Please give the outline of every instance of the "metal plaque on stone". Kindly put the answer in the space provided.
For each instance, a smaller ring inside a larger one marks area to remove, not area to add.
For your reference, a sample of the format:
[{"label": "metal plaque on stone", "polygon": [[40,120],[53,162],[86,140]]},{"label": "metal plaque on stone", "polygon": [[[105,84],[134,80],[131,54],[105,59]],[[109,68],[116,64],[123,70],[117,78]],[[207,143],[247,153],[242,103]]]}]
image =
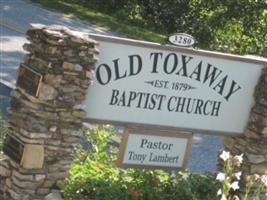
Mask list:
[{"label": "metal plaque on stone", "polygon": [[8,156],[14,161],[20,164],[23,156],[24,148],[24,144],[16,138],[9,135],[6,135],[4,143],[3,152]]},{"label": "metal plaque on stone", "polygon": [[40,86],[43,76],[39,73],[30,68],[23,64],[21,64],[18,72],[17,85],[17,87],[19,87],[23,89],[28,93],[33,96],[38,97],[40,88]]}]

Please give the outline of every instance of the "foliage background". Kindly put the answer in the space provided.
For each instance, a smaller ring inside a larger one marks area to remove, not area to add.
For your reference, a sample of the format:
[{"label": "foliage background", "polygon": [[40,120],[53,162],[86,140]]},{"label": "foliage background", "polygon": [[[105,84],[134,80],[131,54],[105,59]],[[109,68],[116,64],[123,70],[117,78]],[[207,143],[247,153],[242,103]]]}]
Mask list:
[{"label": "foliage background", "polygon": [[111,0],[107,1],[103,0],[58,0],[69,3],[75,3],[89,9],[93,9],[112,16],[121,22],[148,29],[153,32],[165,35],[171,34],[177,32],[185,32],[194,36],[197,40],[200,48],[238,54],[253,54],[267,57],[267,0],[261,0],[187,0]]}]

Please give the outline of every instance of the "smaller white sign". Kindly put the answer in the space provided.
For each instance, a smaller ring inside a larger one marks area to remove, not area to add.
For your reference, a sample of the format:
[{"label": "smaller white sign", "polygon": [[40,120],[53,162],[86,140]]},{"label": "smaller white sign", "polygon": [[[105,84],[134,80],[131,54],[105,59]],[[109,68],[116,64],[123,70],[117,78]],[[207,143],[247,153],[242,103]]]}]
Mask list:
[{"label": "smaller white sign", "polygon": [[184,33],[177,33],[175,34],[174,34],[170,36],[169,37],[169,41],[173,44],[179,46],[188,47],[194,45],[195,41],[194,37],[188,34]]},{"label": "smaller white sign", "polygon": [[119,166],[126,167],[141,167],[164,168],[181,168],[185,167],[188,155],[189,149],[191,144],[192,134],[184,134],[180,135],[176,133],[177,134],[170,134],[166,131],[161,134],[153,133],[153,135],[149,134],[142,134],[138,131],[126,131],[123,136],[122,143],[120,148],[119,159]]}]

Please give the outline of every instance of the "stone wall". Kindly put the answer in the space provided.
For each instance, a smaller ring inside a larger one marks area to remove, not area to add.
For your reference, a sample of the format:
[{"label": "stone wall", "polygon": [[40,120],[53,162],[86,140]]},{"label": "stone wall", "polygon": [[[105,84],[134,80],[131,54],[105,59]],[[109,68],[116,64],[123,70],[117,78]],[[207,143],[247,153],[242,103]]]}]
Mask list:
[{"label": "stone wall", "polygon": [[[82,121],[86,114],[84,110],[80,106],[85,97],[87,89],[90,85],[94,72],[94,67],[98,51],[96,48],[97,43],[93,40],[86,36],[59,26],[45,26],[35,24],[26,34],[30,43],[24,45],[24,49],[29,52],[24,58],[19,69],[24,68],[42,76],[41,81],[37,88],[31,85],[31,80],[25,80],[27,87],[19,84],[16,89],[12,91],[9,113],[9,134],[11,138],[15,138],[22,146],[23,153],[20,162],[16,161],[10,157],[3,157],[0,162],[0,193],[4,193],[5,199],[11,200],[36,199],[53,199],[51,192],[53,189],[57,189],[57,184],[68,176],[68,170],[73,158],[75,147],[80,144],[81,137],[83,133],[82,128]],[[30,94],[26,87],[36,89],[36,95]],[[30,78],[21,76],[20,78]]]},{"label": "stone wall", "polygon": [[225,137],[224,144],[225,150],[230,151],[232,155],[239,155],[244,153],[244,160],[242,166],[243,176],[258,174],[260,175],[267,174],[267,68],[265,67],[262,72],[259,82],[255,90],[255,104],[251,111],[249,121],[246,130],[242,136],[232,137]]}]

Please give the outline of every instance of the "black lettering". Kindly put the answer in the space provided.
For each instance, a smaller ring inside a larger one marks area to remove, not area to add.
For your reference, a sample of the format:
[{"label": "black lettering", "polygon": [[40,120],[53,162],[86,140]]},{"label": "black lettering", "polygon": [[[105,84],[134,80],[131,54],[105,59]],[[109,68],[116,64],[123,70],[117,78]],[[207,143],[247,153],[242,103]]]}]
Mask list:
[{"label": "black lettering", "polygon": [[196,74],[196,76],[195,80],[200,81],[201,73],[202,61],[201,61],[191,74],[189,77],[192,78],[194,74],[195,76]]},{"label": "black lettering", "polygon": [[195,110],[195,114],[200,114],[201,115],[202,114],[201,109],[203,105],[204,101],[203,103],[203,100],[199,99],[197,99],[196,109]]},{"label": "black lettering", "polygon": [[154,149],[157,149],[159,144],[156,142],[154,142],[152,147],[150,148]]},{"label": "black lettering", "polygon": [[[196,99],[193,99],[193,100],[193,104],[191,105],[191,101],[192,99],[190,98],[188,98],[188,101],[186,111],[187,113],[191,113],[193,111]],[[191,110],[189,110],[190,106],[190,104],[191,106]]]},{"label": "black lettering", "polygon": [[[111,79],[111,70],[107,64],[101,64],[97,67],[96,72],[96,78],[98,82],[102,85],[104,85],[108,84]],[[100,72],[101,68],[104,68],[107,74],[107,80],[105,81],[102,80],[102,77]]]},{"label": "black lettering", "polygon": [[230,89],[228,93],[224,98],[228,101],[231,96],[236,92],[241,89],[241,85],[240,87],[239,84],[237,88],[235,88],[235,84],[236,85],[238,84],[234,81],[233,80],[230,88]]},{"label": "black lettering", "polygon": [[126,104],[125,100],[126,100],[125,96],[125,92],[124,90],[118,102],[117,106],[120,106],[120,103],[122,103],[121,107],[122,106],[126,106]]},{"label": "black lettering", "polygon": [[148,105],[150,94],[149,93],[145,93],[146,97],[146,99],[145,104],[143,108],[145,108],[146,109]]},{"label": "black lettering", "polygon": [[166,96],[164,95],[159,95],[160,100],[159,101],[159,105],[157,109],[157,110],[161,110],[162,103],[163,99],[166,99]]},{"label": "black lettering", "polygon": [[147,144],[148,140],[146,139],[142,139],[140,147],[143,148],[143,146]]},{"label": "black lettering", "polygon": [[169,147],[169,144],[165,143],[162,145],[162,149],[165,150]]},{"label": "black lettering", "polygon": [[[163,68],[165,73],[168,74],[170,74],[174,72],[177,67],[178,61],[177,55],[175,53],[171,53],[167,55],[164,61],[164,68]],[[173,65],[171,70],[169,72],[167,68],[168,68],[169,59],[172,55],[173,59]]]},{"label": "black lettering", "polygon": [[[130,76],[131,76],[139,74],[142,68],[142,60],[140,56],[138,55],[132,55],[127,57],[129,57],[130,67],[129,77]],[[136,65],[137,67],[135,72],[134,70],[134,58],[138,59],[137,60],[137,65]]]},{"label": "black lettering", "polygon": [[205,115],[209,115],[210,113],[211,112],[206,112],[207,108],[207,104],[208,104],[212,105],[212,101],[209,100],[205,102],[203,109],[203,114]]},{"label": "black lettering", "polygon": [[170,148],[173,147],[174,144],[169,144],[169,146],[168,150],[172,149]]},{"label": "black lettering", "polygon": [[158,59],[160,55],[161,59],[163,54],[161,53],[151,53],[150,56],[150,60],[152,56],[153,58],[153,68],[151,73],[158,73],[157,69],[158,63]]},{"label": "black lettering", "polygon": [[213,105],[212,110],[211,116],[218,116],[219,115],[220,105],[221,107],[221,102],[217,102],[215,101]]},{"label": "black lettering", "polygon": [[[209,85],[210,87],[213,83],[219,76],[222,72],[220,69],[218,73],[217,72],[218,69],[215,67],[214,68],[210,63],[209,65],[208,63],[207,68],[203,81],[204,84],[209,78],[210,82],[209,80]],[[211,72],[210,73],[210,69],[213,67],[213,71]]]},{"label": "black lettering", "polygon": [[187,57],[189,56],[182,55],[182,68],[175,74],[180,75],[181,70],[183,74],[181,75],[187,77],[187,65],[189,62],[193,57]]},{"label": "black lettering", "polygon": [[216,88],[220,89],[217,91],[221,96],[223,93],[226,81],[228,77],[229,76],[225,76],[224,78],[213,87],[213,91],[214,89],[216,92]]},{"label": "black lettering", "polygon": [[176,107],[176,112],[184,112],[184,107],[186,99],[187,98],[178,97],[178,101]]},{"label": "black lettering", "polygon": [[141,104],[143,96],[144,95],[146,94],[141,92],[137,94],[141,95],[139,97],[139,99],[137,107],[138,108],[142,107],[141,106]]},{"label": "black lettering", "polygon": [[133,151],[129,151],[130,157],[129,155],[129,160],[132,160],[132,158],[134,154],[134,152]]},{"label": "black lettering", "polygon": [[120,75],[119,70],[119,63],[118,65],[119,58],[114,60],[113,60],[115,72],[115,80],[122,79],[120,78],[124,78],[128,75],[125,73],[127,73],[126,69],[123,75]]},{"label": "black lettering", "polygon": [[156,99],[154,99],[158,97],[157,96],[156,94],[152,94],[151,97],[151,101],[148,107],[151,111],[152,110],[155,108],[156,103]]},{"label": "black lettering", "polygon": [[131,106],[131,102],[136,99],[136,95],[137,97],[136,92],[130,91],[130,94],[128,104],[127,106],[130,107]]},{"label": "black lettering", "polygon": [[175,108],[172,109],[170,108],[172,99],[174,98],[175,101],[177,97],[173,96],[170,98],[169,99],[167,105],[168,111],[173,111],[174,109]]},{"label": "black lettering", "polygon": [[113,89],[112,91],[112,95],[111,100],[109,104],[110,105],[114,105],[118,102],[118,98],[119,90]]}]

